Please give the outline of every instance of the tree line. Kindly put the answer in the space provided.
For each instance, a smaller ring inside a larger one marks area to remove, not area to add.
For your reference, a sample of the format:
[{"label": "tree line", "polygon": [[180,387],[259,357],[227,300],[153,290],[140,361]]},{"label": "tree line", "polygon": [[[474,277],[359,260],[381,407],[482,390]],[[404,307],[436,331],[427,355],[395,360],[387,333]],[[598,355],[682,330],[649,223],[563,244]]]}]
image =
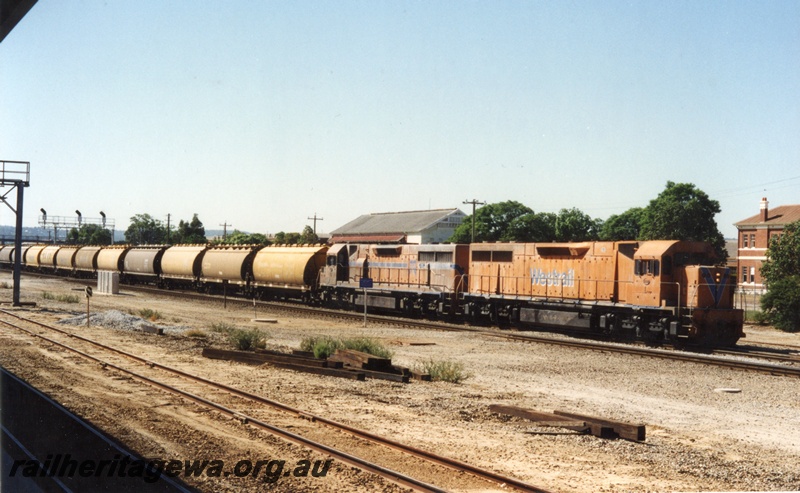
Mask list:
[{"label": "tree line", "polygon": [[[475,212],[474,224],[475,234],[474,241],[557,242],[648,240],[670,239],[675,240],[706,241],[712,245],[721,261],[727,260],[724,237],[717,226],[714,216],[721,211],[719,202],[710,198],[706,193],[689,183],[676,183],[668,181],[664,190],[645,207],[635,207],[605,220],[594,218],[576,208],[562,209],[557,213],[537,212],[515,200],[485,205]],[[457,227],[449,241],[459,243],[470,243],[472,237],[473,219],[470,215]]]},{"label": "tree line", "polygon": [[[124,233],[126,243],[132,245],[168,245],[185,244],[246,245],[295,244],[311,244],[318,243],[319,239],[310,226],[306,226],[302,232],[278,232],[271,241],[266,235],[259,233],[247,233],[236,230],[222,238],[215,238],[209,241],[203,224],[196,213],[189,221],[180,220],[176,229],[168,228],[164,222],[154,218],[148,214],[136,214],[130,218],[130,224]],[[98,225],[86,224],[78,228],[72,228],[67,236],[66,244],[101,245],[113,244],[111,232]]]}]

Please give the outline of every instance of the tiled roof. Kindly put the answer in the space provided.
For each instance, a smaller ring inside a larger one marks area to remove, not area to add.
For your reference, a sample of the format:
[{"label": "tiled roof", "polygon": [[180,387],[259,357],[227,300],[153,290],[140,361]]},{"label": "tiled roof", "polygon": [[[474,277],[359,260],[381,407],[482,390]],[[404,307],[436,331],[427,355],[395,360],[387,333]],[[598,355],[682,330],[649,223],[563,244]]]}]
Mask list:
[{"label": "tiled roof", "polygon": [[747,226],[770,225],[785,225],[800,220],[800,205],[784,205],[768,209],[768,217],[766,221],[762,221],[761,213],[755,215],[734,224],[736,227]]},{"label": "tiled roof", "polygon": [[456,209],[439,209],[437,210],[386,213],[376,213],[364,215],[330,232],[331,236],[344,235],[372,235],[392,233],[398,233],[407,234],[421,232],[445,218],[460,211]]}]

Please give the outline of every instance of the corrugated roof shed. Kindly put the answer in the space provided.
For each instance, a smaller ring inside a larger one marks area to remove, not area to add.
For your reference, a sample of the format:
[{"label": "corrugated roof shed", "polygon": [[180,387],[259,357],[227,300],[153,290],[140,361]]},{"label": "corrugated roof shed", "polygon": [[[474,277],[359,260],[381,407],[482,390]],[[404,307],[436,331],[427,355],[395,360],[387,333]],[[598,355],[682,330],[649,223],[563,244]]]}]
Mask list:
[{"label": "corrugated roof shed", "polygon": [[423,231],[446,217],[458,212],[458,209],[439,209],[436,210],[384,213],[375,213],[363,215],[339,228],[332,231],[330,236],[345,235],[368,235],[394,233],[414,233]]}]

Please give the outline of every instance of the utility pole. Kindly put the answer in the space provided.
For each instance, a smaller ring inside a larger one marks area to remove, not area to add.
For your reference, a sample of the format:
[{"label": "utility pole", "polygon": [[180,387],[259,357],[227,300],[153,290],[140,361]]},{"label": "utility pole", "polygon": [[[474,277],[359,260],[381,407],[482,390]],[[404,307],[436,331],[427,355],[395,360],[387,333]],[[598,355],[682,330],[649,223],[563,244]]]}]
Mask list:
[{"label": "utility pole", "polygon": [[223,226],[223,238],[224,240],[227,236],[227,227],[229,226],[233,226],[232,224],[228,224],[226,220],[223,224],[219,224],[219,226]]},{"label": "utility pole", "polygon": [[320,221],[325,219],[317,216],[317,213],[315,212],[313,217],[309,217],[306,219],[313,220],[313,231],[316,236],[316,224],[318,220]]},{"label": "utility pole", "polygon": [[485,205],[485,202],[481,202],[475,199],[470,201],[466,200],[462,204],[472,204],[472,221],[471,238],[471,242],[474,243],[475,239],[475,215],[476,205]]},{"label": "utility pole", "polygon": [[166,243],[170,245],[170,229],[171,213],[168,213],[167,217],[166,236]]}]

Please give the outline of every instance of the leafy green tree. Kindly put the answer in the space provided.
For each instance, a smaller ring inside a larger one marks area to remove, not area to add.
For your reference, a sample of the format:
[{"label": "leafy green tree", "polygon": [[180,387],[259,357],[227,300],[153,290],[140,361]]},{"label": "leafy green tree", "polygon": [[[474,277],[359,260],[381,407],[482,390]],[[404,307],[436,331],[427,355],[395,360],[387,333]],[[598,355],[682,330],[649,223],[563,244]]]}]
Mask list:
[{"label": "leafy green tree", "polygon": [[[516,201],[507,201],[483,206],[475,212],[475,242],[486,241],[510,241],[512,236],[509,230],[511,223],[517,218],[526,214],[533,214],[533,210]],[[454,233],[448,241],[456,243],[471,243],[472,231],[472,216],[467,216],[459,226],[455,229]]]},{"label": "leafy green tree", "polygon": [[567,242],[588,241],[597,240],[599,236],[599,232],[602,222],[593,218],[576,208],[570,209],[561,209],[557,215],[555,223],[555,239],[559,242]]},{"label": "leafy green tree", "polygon": [[136,245],[145,244],[163,244],[166,239],[166,228],[162,222],[153,218],[148,214],[138,214],[130,218],[130,224],[124,234],[125,238],[128,243]]},{"label": "leafy green tree", "polygon": [[641,228],[643,208],[632,208],[618,215],[612,215],[604,222],[599,235],[600,239],[604,241],[614,241],[635,240],[639,238]]},{"label": "leafy green tree", "polygon": [[513,219],[502,240],[525,242],[552,242],[556,239],[555,227],[557,215],[552,213],[528,213]]},{"label": "leafy green tree", "polygon": [[796,221],[785,226],[783,234],[771,239],[766,253],[767,259],[765,260],[761,269],[761,273],[768,285],[781,279],[794,276],[800,276],[800,221]]},{"label": "leafy green tree", "polygon": [[762,310],[766,313],[769,321],[782,330],[795,332],[800,330],[800,220],[786,226],[782,235],[771,240],[766,254],[767,258],[761,269],[761,273],[766,282],[768,291],[761,299]]},{"label": "leafy green tree", "polygon": [[228,234],[226,238],[218,240],[216,243],[220,244],[243,245],[269,245],[270,243],[266,236],[260,233],[245,233],[235,229],[232,233]]},{"label": "leafy green tree", "polygon": [[299,238],[299,243],[304,244],[314,244],[319,243],[319,238],[315,233],[312,227],[307,225],[303,230]]},{"label": "leafy green tree", "polygon": [[796,332],[800,331],[800,276],[795,275],[780,279],[770,284],[767,292],[761,297],[761,308],[766,314],[768,320],[777,328],[789,332]]},{"label": "leafy green tree", "polygon": [[197,214],[195,213],[191,221],[187,222],[183,220],[180,221],[176,232],[171,235],[170,242],[174,244],[205,244],[207,241],[203,224],[199,219]]},{"label": "leafy green tree", "polygon": [[110,231],[99,225],[91,224],[84,224],[79,228],[72,228],[68,233],[66,241],[69,244],[92,245],[108,245],[112,244],[112,236]]},{"label": "leafy green tree", "polygon": [[300,238],[300,233],[294,232],[288,233],[284,232],[280,232],[275,235],[275,244],[284,244],[289,245],[298,243]]},{"label": "leafy green tree", "polygon": [[714,248],[721,263],[727,259],[724,237],[717,226],[714,216],[721,211],[718,201],[710,199],[706,193],[689,183],[676,183],[668,181],[665,188],[656,199],[650,201],[649,205],[643,210],[640,234],[638,240],[661,240],[666,239],[700,241],[709,242]]}]

